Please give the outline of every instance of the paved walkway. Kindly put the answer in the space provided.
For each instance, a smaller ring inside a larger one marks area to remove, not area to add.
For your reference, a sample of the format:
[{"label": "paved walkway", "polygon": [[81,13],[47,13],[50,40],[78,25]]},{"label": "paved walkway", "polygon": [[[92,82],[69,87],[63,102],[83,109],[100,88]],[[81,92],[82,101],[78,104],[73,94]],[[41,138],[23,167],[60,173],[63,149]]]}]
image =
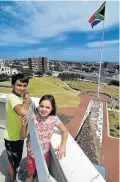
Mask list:
[{"label": "paved walkway", "polygon": [[[107,128],[107,118],[106,103],[104,103],[103,116],[103,139],[102,154],[101,165],[102,165],[106,167],[106,172],[107,182],[119,182],[119,147],[119,140],[114,138],[108,137]],[[86,110],[89,102],[91,100],[98,100],[95,98],[87,94],[79,94],[80,101],[80,105],[77,106],[79,107],[69,108],[59,108],[58,111],[64,114],[74,116],[74,119],[68,123],[67,122],[66,127],[73,137],[75,137],[80,126]],[[108,99],[104,98],[103,100],[103,98],[99,101],[105,101]]]},{"label": "paved walkway", "polygon": [[66,127],[73,137],[75,137],[77,133],[78,129],[80,126],[86,110],[89,102],[91,98],[91,96],[84,94],[79,94],[80,101],[80,105],[77,106],[79,107],[69,108],[60,108],[59,107],[58,112],[68,115],[74,116],[74,119],[70,122],[66,124]]},{"label": "paved walkway", "polygon": [[119,182],[119,144],[120,140],[118,139],[113,138],[108,136],[107,119],[107,115],[106,104],[104,104],[104,108],[103,119],[104,119],[103,126],[103,141],[102,143],[103,147],[102,154],[103,158],[101,160],[101,164],[105,166],[106,166],[106,170],[107,182]]}]

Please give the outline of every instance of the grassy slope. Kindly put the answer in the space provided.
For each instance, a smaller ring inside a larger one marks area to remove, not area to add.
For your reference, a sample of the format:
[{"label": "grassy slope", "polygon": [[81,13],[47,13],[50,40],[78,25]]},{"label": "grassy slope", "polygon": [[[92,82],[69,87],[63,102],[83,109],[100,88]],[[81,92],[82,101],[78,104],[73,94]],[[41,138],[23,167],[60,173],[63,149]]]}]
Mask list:
[{"label": "grassy slope", "polygon": [[119,130],[114,127],[114,125],[119,124],[119,113],[117,112],[111,111],[107,112],[109,113],[109,121],[110,129],[114,130],[112,131],[110,131],[110,135],[115,137],[119,137],[116,135],[119,135]]},{"label": "grassy slope", "polygon": [[[75,86],[81,90],[82,91],[97,91],[97,85],[96,83],[79,81],[70,81],[72,82],[68,81],[65,83],[69,83]],[[107,86],[109,85],[106,86],[104,85],[100,85],[100,92],[103,92],[108,94],[111,95],[117,99],[119,98],[119,87],[111,85]]]},{"label": "grassy slope", "polygon": [[[29,84],[28,86],[28,90],[31,96],[41,97],[42,95],[47,94],[52,94],[55,98],[58,106],[61,107],[73,107],[78,105],[79,103],[79,99],[77,95],[70,91],[68,89],[63,83],[58,80],[57,80],[52,77],[35,77],[31,79]],[[11,91],[11,89],[9,88],[0,88],[0,93],[7,93]],[[9,82],[2,82],[5,83],[11,83]]]}]

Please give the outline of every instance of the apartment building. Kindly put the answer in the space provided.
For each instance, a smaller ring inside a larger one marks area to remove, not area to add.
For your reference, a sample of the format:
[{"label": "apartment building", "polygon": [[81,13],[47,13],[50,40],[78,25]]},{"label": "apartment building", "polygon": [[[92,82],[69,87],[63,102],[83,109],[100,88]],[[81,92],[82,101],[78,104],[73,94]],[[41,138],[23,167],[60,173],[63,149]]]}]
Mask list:
[{"label": "apartment building", "polygon": [[38,71],[42,73],[46,73],[49,69],[49,62],[48,58],[44,57],[31,57],[33,58],[28,58],[28,62],[29,68],[32,72],[38,72]]}]

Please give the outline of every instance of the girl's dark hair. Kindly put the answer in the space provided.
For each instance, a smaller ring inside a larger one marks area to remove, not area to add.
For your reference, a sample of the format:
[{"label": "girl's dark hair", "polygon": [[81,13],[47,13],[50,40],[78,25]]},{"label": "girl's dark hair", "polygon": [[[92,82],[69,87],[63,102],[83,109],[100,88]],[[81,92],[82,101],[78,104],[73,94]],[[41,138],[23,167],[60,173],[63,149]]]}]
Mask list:
[{"label": "girl's dark hair", "polygon": [[56,113],[56,103],[54,97],[51,95],[47,94],[43,96],[42,96],[39,102],[39,104],[43,101],[45,100],[49,100],[52,106],[52,110],[50,114],[48,115],[54,115],[55,117]]},{"label": "girl's dark hair", "polygon": [[17,73],[19,74],[12,75],[11,80],[11,84],[14,85],[15,85],[16,81],[18,80],[23,83],[27,83],[28,85],[29,81],[29,77],[28,77],[22,73]]}]

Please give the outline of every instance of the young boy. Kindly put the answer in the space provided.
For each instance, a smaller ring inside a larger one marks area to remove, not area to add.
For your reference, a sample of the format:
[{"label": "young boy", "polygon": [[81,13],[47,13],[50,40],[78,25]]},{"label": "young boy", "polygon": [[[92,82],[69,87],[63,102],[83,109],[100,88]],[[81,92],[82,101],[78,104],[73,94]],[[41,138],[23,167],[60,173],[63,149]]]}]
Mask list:
[{"label": "young boy", "polygon": [[14,181],[16,177],[16,170],[19,166],[20,161],[21,161],[23,149],[23,143],[24,141],[20,139],[21,122],[21,118],[20,117],[25,115],[29,108],[30,102],[30,97],[27,91],[27,86],[29,82],[29,78],[24,75],[25,74],[20,73],[19,74],[13,75],[12,78],[11,82],[12,86],[12,93],[8,94],[7,98],[6,99],[6,126],[4,135],[5,145],[9,162],[8,165],[8,173],[10,180],[10,182],[14,182]]}]

